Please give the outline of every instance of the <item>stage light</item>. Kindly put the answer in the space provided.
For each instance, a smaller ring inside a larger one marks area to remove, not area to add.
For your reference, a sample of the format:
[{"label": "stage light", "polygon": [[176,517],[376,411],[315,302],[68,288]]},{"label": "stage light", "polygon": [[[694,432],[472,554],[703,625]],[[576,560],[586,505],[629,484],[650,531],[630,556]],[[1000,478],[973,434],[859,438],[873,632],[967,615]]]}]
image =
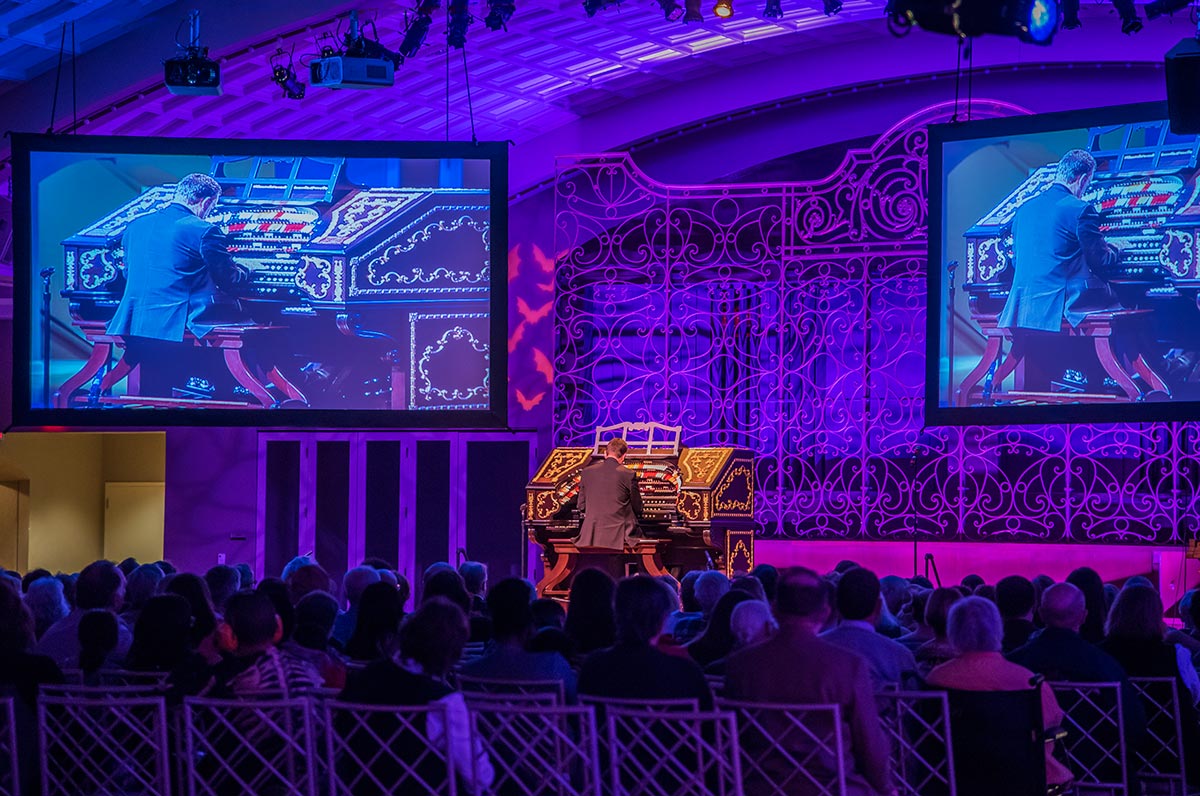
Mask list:
[{"label": "stage light", "polygon": [[676,0],[657,0],[663,12],[666,21],[677,21],[683,16],[684,10]]},{"label": "stage light", "polygon": [[271,58],[272,74],[272,79],[283,91],[283,96],[288,99],[299,100],[304,98],[307,86],[298,79],[294,66],[292,56],[279,48]]},{"label": "stage light", "polygon": [[1133,0],[1112,0],[1112,4],[1120,16],[1122,25],[1122,32],[1128,34],[1133,34],[1138,32],[1143,29],[1143,24],[1138,16]]},{"label": "stage light", "polygon": [[467,31],[473,20],[469,8],[467,0],[451,0],[448,11],[447,34],[447,41],[450,46],[461,49],[465,46]]},{"label": "stage light", "polygon": [[723,19],[727,19],[732,17],[734,13],[732,0],[717,0],[713,8],[713,14],[717,17]]},{"label": "stage light", "polygon": [[766,0],[762,16],[768,19],[779,19],[783,17],[782,0]]},{"label": "stage light", "polygon": [[696,22],[703,22],[703,17],[700,10],[701,6],[701,0],[684,0],[685,6],[685,12],[681,22],[687,23]]},{"label": "stage light", "polygon": [[842,10],[843,6],[842,0],[824,0],[824,12],[826,16],[833,16],[838,14]]},{"label": "stage light", "polygon": [[600,11],[605,9],[610,6],[619,4],[619,0],[583,0],[583,7],[588,17],[592,17]]},{"label": "stage light", "polygon": [[1067,30],[1072,30],[1080,28],[1082,24],[1079,18],[1079,12],[1080,4],[1079,0],[1063,0],[1062,5],[1063,16],[1062,29]]},{"label": "stage light", "polygon": [[1185,9],[1192,3],[1192,0],[1153,0],[1144,6],[1145,13],[1148,20],[1153,20],[1163,15],[1172,14]]},{"label": "stage light", "polygon": [[185,46],[178,43],[181,54],[166,60],[164,64],[164,83],[170,93],[178,95],[217,95],[221,94],[220,66],[218,62],[208,58],[208,48],[200,45],[200,11],[192,10],[187,17],[189,25],[189,43]]},{"label": "stage light", "polygon": [[511,0],[488,0],[489,12],[484,21],[486,26],[489,30],[496,31],[502,29],[507,29],[507,23],[511,18],[515,11],[515,3]]},{"label": "stage light", "polygon": [[1049,45],[1058,29],[1060,21],[1058,0],[960,0],[950,7],[940,0],[892,0],[888,5],[887,12],[892,23],[902,29],[915,25],[929,31],[967,38],[988,34],[1013,36],[1030,43]]},{"label": "stage light", "polygon": [[1059,7],[1057,0],[1028,0],[1017,5],[1020,15],[1016,20],[1018,27],[1018,37],[1023,41],[1036,44],[1049,44],[1057,31],[1060,23]]}]

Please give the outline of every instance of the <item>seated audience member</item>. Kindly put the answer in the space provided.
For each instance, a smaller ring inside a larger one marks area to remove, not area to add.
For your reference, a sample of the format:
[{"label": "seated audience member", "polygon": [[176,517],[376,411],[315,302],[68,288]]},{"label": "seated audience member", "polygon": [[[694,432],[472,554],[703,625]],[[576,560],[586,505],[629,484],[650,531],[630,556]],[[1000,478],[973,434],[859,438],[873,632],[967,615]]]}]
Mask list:
[{"label": "seated audience member", "polygon": [[173,700],[199,693],[209,681],[209,665],[194,649],[191,634],[191,606],[185,598],[176,594],[165,594],[151,598],[142,609],[133,630],[133,642],[123,667],[132,671],[168,673],[168,690]]},{"label": "seated audience member", "polygon": [[916,650],[933,639],[935,635],[932,629],[925,621],[926,606],[932,591],[927,589],[918,588],[914,592],[911,600],[906,608],[911,619],[912,629],[896,640],[915,654]]},{"label": "seated audience member", "polygon": [[53,577],[51,572],[42,568],[38,568],[29,571],[21,578],[21,594],[27,594],[32,583],[40,579]]},{"label": "seated audience member", "polygon": [[1141,575],[1136,575],[1127,579],[1121,588],[1123,589],[1135,586],[1150,588],[1154,588],[1153,582],[1145,576]]},{"label": "seated audience member", "polygon": [[616,585],[609,573],[596,569],[586,569],[574,576],[570,592],[564,631],[574,646],[576,656],[571,663],[576,663],[597,650],[609,647],[614,643],[616,632],[614,609],[614,596]]},{"label": "seated audience member", "polygon": [[779,575],[778,569],[772,565],[768,564],[759,564],[754,566],[750,574],[762,583],[768,603],[772,602],[774,598],[775,590]]},{"label": "seated audience member", "polygon": [[[959,656],[934,668],[927,677],[929,687],[969,691],[1020,691],[1030,689],[1035,675],[1032,671],[1006,660],[1001,653],[1003,630],[999,611],[993,603],[981,597],[969,597],[958,601],[950,608],[948,620],[948,638]],[[1064,715],[1047,683],[1039,684],[1044,725],[1047,730],[1058,727],[1063,723]],[[1052,747],[1047,745],[1045,754],[1047,782],[1052,785],[1061,785],[1072,781],[1071,772],[1054,757]]]},{"label": "seated audience member", "polygon": [[976,588],[972,593],[973,596],[978,596],[988,600],[994,603],[996,602],[996,586],[985,584]]},{"label": "seated audience member", "polygon": [[290,602],[294,607],[306,595],[315,591],[331,592],[334,587],[333,582],[324,568],[315,563],[313,563],[296,569],[285,581],[288,587],[288,594]]},{"label": "seated audience member", "polygon": [[890,639],[897,640],[907,632],[901,618],[911,601],[912,593],[907,580],[901,577],[893,575],[888,575],[880,579],[881,595],[883,602],[881,613],[876,625],[876,631]]},{"label": "seated audience member", "polygon": [[34,618],[35,626],[35,638],[40,639],[48,628],[69,614],[70,610],[65,597],[61,581],[51,576],[46,576],[33,581],[29,585],[25,594],[25,602]]},{"label": "seated audience member", "polygon": [[250,564],[244,562],[233,565],[239,574],[240,589],[254,589],[256,585],[256,580],[254,572]]},{"label": "seated audience member", "polygon": [[[405,621],[398,634],[394,630],[384,642],[386,655],[369,664],[363,671],[351,673],[339,698],[347,703],[360,704],[410,706],[440,704],[445,707],[445,719],[435,713],[428,717],[427,731],[434,743],[440,744],[445,737],[454,770],[469,794],[491,786],[494,774],[490,760],[476,738],[473,744],[469,715],[463,697],[446,683],[446,677],[461,657],[469,632],[467,618],[458,605],[438,596],[423,600],[419,608]],[[382,759],[383,770],[375,770],[376,775],[387,780],[388,763]]]},{"label": "seated audience member", "polygon": [[749,575],[743,574],[733,578],[730,583],[730,590],[748,593],[752,598],[768,604],[768,599],[764,588],[760,580]]},{"label": "seated audience member", "polygon": [[460,670],[461,674],[471,677],[506,680],[554,680],[562,682],[566,700],[570,705],[576,701],[576,677],[565,658],[556,652],[527,652],[527,643],[533,635],[534,623],[531,602],[534,597],[534,589],[526,580],[510,578],[493,585],[487,596],[487,609],[493,624],[493,641],[483,656],[463,665]]},{"label": "seated audience member", "polygon": [[34,619],[18,594],[8,589],[0,589],[0,695],[17,697],[30,710],[36,702],[39,686],[43,684],[62,684],[63,676],[59,666],[49,657],[32,653],[34,642]]},{"label": "seated audience member", "polygon": [[973,594],[977,588],[986,584],[985,578],[977,574],[968,574],[961,580],[960,585],[966,588]]},{"label": "seated audience member", "polygon": [[1077,587],[1084,594],[1087,614],[1080,632],[1081,637],[1091,643],[1098,643],[1104,639],[1104,623],[1109,611],[1104,596],[1104,584],[1098,573],[1087,567],[1080,567],[1071,572],[1065,581]]},{"label": "seated audience member", "polygon": [[130,628],[136,623],[138,614],[148,600],[157,594],[164,577],[162,570],[156,564],[142,564],[133,570],[127,580],[124,600],[121,617]]},{"label": "seated audience member", "polygon": [[132,572],[139,566],[139,562],[133,557],[127,557],[117,565],[123,574],[127,579]]},{"label": "seated audience member", "polygon": [[205,580],[189,572],[172,576],[165,588],[165,593],[181,596],[188,602],[191,611],[190,634],[192,648],[210,664],[216,664],[220,659],[220,652],[218,648],[216,634],[217,620]]},{"label": "seated audience member", "polygon": [[1109,583],[1105,583],[1103,586],[1103,591],[1106,608],[1110,610],[1120,590],[1115,584]]},{"label": "seated audience member", "polygon": [[335,620],[332,637],[343,650],[354,632],[362,595],[367,587],[380,581],[379,571],[365,565],[348,570],[342,579],[342,591],[347,604],[346,610],[340,613]]},{"label": "seated audience member", "polygon": [[[70,614],[49,628],[38,643],[37,652],[52,658],[60,667],[73,668],[78,664],[80,651],[78,631],[80,622],[87,611],[97,609],[105,609],[115,613],[120,611],[124,597],[125,579],[120,569],[110,561],[98,561],[89,565],[81,572],[75,585],[75,608]],[[124,659],[132,642],[132,634],[123,622],[118,621],[118,639],[114,653],[117,659]]]},{"label": "seated audience member", "polygon": [[570,662],[575,652],[574,644],[565,632],[566,611],[559,601],[548,598],[538,598],[532,603],[531,609],[534,620],[534,633],[525,647],[531,652],[556,652]]},{"label": "seated audience member", "polygon": [[[1056,582],[1053,578],[1044,574],[1040,574],[1035,576],[1030,580],[1035,590],[1035,606],[1040,605],[1040,601],[1042,593]],[[1040,628],[1044,626],[1036,610],[1033,620],[1036,627]]]},{"label": "seated audience member", "polygon": [[296,619],[294,606],[292,602],[288,585],[278,578],[266,578],[256,586],[255,592],[264,594],[270,599],[281,622],[282,628],[282,636],[279,643],[285,643],[291,640],[295,629]]},{"label": "seated audience member", "polygon": [[843,574],[836,587],[836,603],[841,619],[840,625],[820,635],[823,640],[858,654],[868,662],[874,690],[880,690],[886,686],[900,686],[905,680],[915,677],[916,665],[912,652],[902,645],[876,632],[876,625],[883,607],[880,582],[873,572],[862,568],[850,569]]},{"label": "seated audience member", "polygon": [[375,582],[365,588],[359,603],[359,610],[354,632],[344,649],[345,654],[353,661],[365,662],[375,660],[384,654],[383,645],[395,632],[403,616],[396,589],[383,582]]},{"label": "seated audience member", "polygon": [[279,579],[286,584],[294,573],[302,567],[314,564],[315,563],[311,557],[307,555],[301,555],[293,558],[286,564],[280,574]]},{"label": "seated audience member", "polygon": [[76,668],[82,672],[85,685],[99,685],[99,670],[116,668],[111,658],[118,644],[118,619],[111,611],[104,609],[93,609],[84,613],[78,626],[80,654]]},{"label": "seated audience member", "polygon": [[[756,600],[749,600],[740,603],[734,607],[730,623],[734,644],[732,652],[748,647],[768,639],[778,630],[778,624],[775,620],[767,603]],[[714,662],[705,668],[705,674],[724,676],[727,656]]]},{"label": "seated audience member", "polygon": [[682,620],[690,621],[702,617],[702,612],[695,598],[695,583],[703,572],[699,570],[692,570],[684,574],[679,584],[678,595],[678,604],[668,619],[665,632],[674,638],[675,626]]},{"label": "seated audience member", "polygon": [[64,596],[67,601],[70,610],[73,611],[75,607],[75,590],[78,577],[78,573],[71,574],[59,572],[53,576],[62,583]]},{"label": "seated audience member", "polygon": [[921,576],[914,576],[908,579],[911,586],[921,589],[933,590],[935,588],[933,583],[927,577]]},{"label": "seated audience member", "polygon": [[686,644],[700,635],[707,626],[712,613],[721,597],[731,589],[729,579],[721,572],[711,570],[703,572],[695,582],[694,591],[696,603],[700,610],[700,618],[677,619],[673,627],[672,635],[679,644]]},{"label": "seated audience member", "polygon": [[954,658],[957,654],[947,637],[947,621],[949,612],[954,603],[964,598],[956,588],[938,588],[930,595],[925,607],[925,620],[933,632],[934,638],[918,648],[914,654],[918,667],[918,672],[923,678],[936,666]]},{"label": "seated audience member", "polygon": [[579,679],[579,693],[593,696],[626,699],[697,699],[701,709],[710,710],[713,703],[711,691],[701,669],[692,661],[663,652],[655,646],[672,608],[672,596],[668,588],[652,577],[641,575],[622,579],[617,585],[615,599],[616,643],[612,647],[595,653],[584,662]]},{"label": "seated audience member", "polygon": [[205,573],[204,577],[215,610],[218,614],[222,614],[226,603],[230,597],[241,589],[240,574],[234,567],[220,564],[211,568]]},{"label": "seated audience member", "polygon": [[163,560],[158,560],[160,561],[154,562],[164,574],[164,576],[170,576],[176,574],[178,571],[174,565],[167,561]]},{"label": "seated audience member", "polygon": [[288,697],[297,696],[323,685],[323,679],[315,667],[307,661],[282,651],[277,646],[283,634],[281,621],[270,598],[265,593],[248,591],[235,594],[228,600],[225,613],[217,631],[220,645],[227,656],[214,669],[215,689],[210,695],[217,696],[251,697],[261,695]]},{"label": "seated audience member", "polygon": [[1000,580],[996,586],[996,603],[1003,622],[1003,633],[1002,652],[1008,653],[1025,644],[1037,628],[1032,621],[1036,602],[1036,590],[1031,582],[1021,576],[1009,576]]},{"label": "seated audience member", "polygon": [[459,567],[458,572],[471,600],[471,614],[486,614],[487,574],[487,568],[485,564],[475,561],[464,561]]},{"label": "seated audience member", "polygon": [[[888,742],[880,725],[868,664],[863,658],[817,636],[830,610],[822,579],[812,570],[795,567],[783,570],[776,585],[775,612],[780,628],[772,638],[731,654],[727,659],[725,693],[731,699],[765,703],[788,704],[836,704],[841,706],[846,763],[846,793],[852,796],[891,794]],[[811,749],[787,749],[806,760]],[[757,796],[757,790],[748,782],[747,796]],[[812,791],[797,788],[798,796],[807,796]],[[794,744],[799,735],[791,732],[788,737]],[[812,764],[821,766],[819,756]]]},{"label": "seated audience member", "polygon": [[703,669],[712,663],[727,656],[732,651],[735,641],[731,627],[731,615],[738,604],[755,599],[748,593],[740,590],[736,591],[730,590],[719,599],[702,634],[685,646],[686,654]]},{"label": "seated audience member", "polygon": [[1175,644],[1188,650],[1195,665],[1200,657],[1200,632],[1197,628],[1197,619],[1200,615],[1200,600],[1196,599],[1197,591],[1191,590],[1185,593],[1178,604],[1178,614],[1183,623],[1183,629],[1172,628],[1166,631],[1165,640],[1171,644]]},{"label": "seated audience member", "polygon": [[435,572],[426,579],[421,601],[435,597],[441,597],[458,605],[468,617],[470,632],[469,643],[487,642],[491,637],[491,621],[484,613],[477,613],[471,610],[472,599],[461,576],[453,568]]},{"label": "seated audience member", "polygon": [[296,625],[291,639],[281,645],[281,650],[308,661],[319,671],[327,687],[341,689],[345,684],[345,665],[343,660],[330,646],[331,634],[338,611],[338,601],[328,592],[314,591],[305,595],[295,607]]}]

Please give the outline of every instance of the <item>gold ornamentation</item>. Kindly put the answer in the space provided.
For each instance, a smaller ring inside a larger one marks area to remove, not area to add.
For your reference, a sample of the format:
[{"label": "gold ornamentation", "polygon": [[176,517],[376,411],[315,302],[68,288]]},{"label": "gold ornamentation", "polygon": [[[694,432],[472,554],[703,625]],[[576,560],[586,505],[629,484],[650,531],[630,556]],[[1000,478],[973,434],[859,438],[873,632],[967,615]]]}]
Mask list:
[{"label": "gold ornamentation", "polygon": [[[750,466],[746,464],[740,464],[727,471],[720,483],[714,491],[714,509],[716,514],[729,514],[743,516],[752,516],[754,495],[753,472]],[[744,486],[745,500],[740,500],[733,498],[726,499],[726,494],[738,478]]]},{"label": "gold ornamentation", "polygon": [[556,493],[553,491],[543,491],[536,494],[533,501],[534,506],[533,511],[533,519],[542,520],[549,520],[556,514],[560,507]]},{"label": "gold ornamentation", "polygon": [[333,208],[326,232],[313,240],[312,244],[327,245],[344,245],[370,232],[384,221],[397,214],[408,205],[425,196],[427,192],[398,189],[372,189],[355,195],[351,201]]},{"label": "gold ornamentation", "polygon": [[1158,257],[1159,263],[1177,277],[1184,278],[1192,277],[1195,273],[1195,246],[1194,233],[1190,231],[1172,230],[1166,231],[1162,246]]},{"label": "gold ornamentation", "polygon": [[590,448],[579,448],[561,447],[553,450],[543,463],[533,480],[536,483],[555,483],[565,474],[572,469],[581,467],[587,463],[593,454]]},{"label": "gold ornamentation", "polygon": [[704,502],[699,494],[695,492],[686,491],[679,493],[678,502],[678,510],[686,519],[692,522],[700,522],[704,516]]},{"label": "gold ornamentation", "polygon": [[694,483],[707,484],[712,482],[716,477],[732,452],[731,448],[686,448],[681,453],[679,463],[685,483]]}]

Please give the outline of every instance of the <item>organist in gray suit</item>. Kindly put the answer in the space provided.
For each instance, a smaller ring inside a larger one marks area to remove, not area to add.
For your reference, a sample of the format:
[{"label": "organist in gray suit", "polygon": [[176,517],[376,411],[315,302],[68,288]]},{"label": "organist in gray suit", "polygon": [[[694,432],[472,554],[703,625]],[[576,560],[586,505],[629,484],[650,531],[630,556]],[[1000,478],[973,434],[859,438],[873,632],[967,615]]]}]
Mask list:
[{"label": "organist in gray suit", "polygon": [[633,471],[623,465],[628,446],[622,438],[614,438],[607,443],[605,460],[582,471],[578,503],[583,519],[577,547],[605,549],[620,552],[636,537],[638,526],[637,521],[642,512],[641,498]]}]

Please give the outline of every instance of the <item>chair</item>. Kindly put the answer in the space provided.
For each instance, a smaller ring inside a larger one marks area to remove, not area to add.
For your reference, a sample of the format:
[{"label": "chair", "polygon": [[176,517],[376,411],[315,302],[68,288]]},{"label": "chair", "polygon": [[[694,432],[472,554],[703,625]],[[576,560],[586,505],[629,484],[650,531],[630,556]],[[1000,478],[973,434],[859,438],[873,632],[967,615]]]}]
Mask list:
[{"label": "chair", "polygon": [[841,709],[836,705],[771,704],[718,699],[719,708],[733,712],[737,719],[742,771],[747,792],[756,796],[844,796],[846,788],[845,750],[842,734]]},{"label": "chair", "polygon": [[1127,779],[1127,756],[1123,709],[1120,692],[1121,686],[1118,682],[1100,683],[1050,682],[1050,686],[1065,714],[1064,727],[1066,734],[1062,747],[1075,779],[1075,793],[1080,794],[1108,794],[1112,796],[1126,796],[1130,791]]},{"label": "chair", "polygon": [[456,796],[457,784],[450,760],[447,734],[431,726],[435,717],[441,728],[446,726],[445,707],[439,704],[411,707],[360,705],[327,700],[321,707],[326,734],[325,765],[328,772],[328,788],[321,791],[334,796],[381,796],[385,794],[447,796]]},{"label": "chair", "polygon": [[311,703],[306,699],[225,699],[187,698],[183,706],[183,727],[186,775],[189,796],[225,796],[229,794],[269,794],[273,796],[313,796],[316,792],[314,736]]},{"label": "chair", "polygon": [[99,683],[103,686],[142,686],[166,690],[170,672],[147,672],[123,670],[99,670],[98,675]]},{"label": "chair", "polygon": [[739,748],[736,719],[731,712],[701,712],[623,707],[611,704],[606,707],[611,792],[623,796],[742,796],[741,752]]},{"label": "chair", "polygon": [[941,692],[910,692],[898,690],[890,690],[876,694],[881,723],[891,743],[891,757],[893,776],[901,796],[956,796],[953,747],[951,736],[949,706],[946,694]]},{"label": "chair", "polygon": [[1130,678],[1129,682],[1142,699],[1146,710],[1147,722],[1147,734],[1144,742],[1134,749],[1134,759],[1139,778],[1148,793],[1165,791],[1171,794],[1184,794],[1188,793],[1182,724],[1179,708],[1178,686],[1174,678]]},{"label": "chair", "polygon": [[475,730],[496,771],[492,791],[503,796],[599,796],[601,791],[598,744],[594,710],[590,707],[575,707],[477,703],[472,705]]},{"label": "chair", "polygon": [[725,689],[725,685],[726,679],[724,675],[705,675],[705,678],[714,696],[723,696]]},{"label": "chair", "polygon": [[511,694],[523,695],[534,694],[547,694],[553,697],[553,704],[565,705],[565,684],[560,680],[517,680],[477,677],[458,674],[457,679],[459,687],[464,693]]},{"label": "chair", "polygon": [[1044,730],[1040,688],[1014,691],[947,691],[949,708],[954,770],[957,793],[968,796],[1045,796],[1047,792]]},{"label": "chair", "polygon": [[38,702],[38,717],[42,790],[44,796],[89,796],[104,796],[115,793],[142,796],[170,796],[170,771],[166,705],[161,696],[59,692],[42,694]]},{"label": "chair", "polygon": [[0,796],[18,796],[20,783],[16,723],[13,698],[8,697],[0,699]]}]

